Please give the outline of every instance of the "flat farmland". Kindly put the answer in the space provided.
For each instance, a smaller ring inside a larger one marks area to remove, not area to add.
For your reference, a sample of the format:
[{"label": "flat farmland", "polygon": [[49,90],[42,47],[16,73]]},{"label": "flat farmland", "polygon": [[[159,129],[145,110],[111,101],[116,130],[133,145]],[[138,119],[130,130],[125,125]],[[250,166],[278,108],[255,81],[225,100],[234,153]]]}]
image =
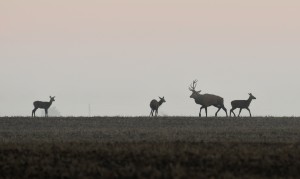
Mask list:
[{"label": "flat farmland", "polygon": [[95,178],[99,177],[110,178],[214,178],[222,177],[227,178],[299,178],[300,174],[300,118],[284,117],[279,118],[271,117],[239,118],[209,118],[187,117],[160,117],[156,118],[142,117],[72,117],[50,118],[3,117],[0,120],[0,178],[7,178]]},{"label": "flat farmland", "polygon": [[138,142],[142,141],[151,142],[172,142],[176,141],[193,142],[256,142],[279,143],[293,143],[300,142],[300,118],[213,118],[179,117],[161,117],[157,118],[139,117],[92,117],[90,118],[82,117],[44,118],[8,117],[10,118],[0,118],[0,142],[24,143],[35,142],[94,142],[98,143],[109,142]]}]

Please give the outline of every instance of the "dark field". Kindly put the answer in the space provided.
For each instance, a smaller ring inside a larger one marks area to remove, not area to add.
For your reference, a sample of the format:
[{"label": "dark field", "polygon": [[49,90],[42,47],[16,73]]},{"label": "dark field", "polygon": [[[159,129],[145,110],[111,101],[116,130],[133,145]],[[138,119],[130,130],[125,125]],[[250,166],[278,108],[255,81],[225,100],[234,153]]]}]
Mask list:
[{"label": "dark field", "polygon": [[104,117],[86,118],[82,117],[74,118],[24,118],[12,117],[10,118],[0,118],[0,178],[97,178],[101,177],[106,178],[220,178],[299,178],[300,174],[300,118],[208,118],[174,117],[151,118],[143,117]]}]

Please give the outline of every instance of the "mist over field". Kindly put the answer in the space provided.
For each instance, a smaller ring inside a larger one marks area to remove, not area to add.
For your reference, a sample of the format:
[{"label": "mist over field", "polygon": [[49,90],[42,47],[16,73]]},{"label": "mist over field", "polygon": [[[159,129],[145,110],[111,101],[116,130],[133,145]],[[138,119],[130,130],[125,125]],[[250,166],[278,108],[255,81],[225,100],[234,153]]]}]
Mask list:
[{"label": "mist over field", "polygon": [[[292,0],[282,1],[267,0],[263,1],[256,0],[247,2],[235,0],[219,1],[200,1],[188,0],[184,1],[158,0],[143,2],[137,0],[115,1],[107,0],[99,1],[59,0],[49,1],[29,0],[25,1],[9,0],[0,2],[0,79],[1,83],[0,104],[0,116],[29,116],[33,107],[32,102],[36,100],[49,101],[49,94],[57,97],[53,104],[62,116],[85,116],[89,114],[88,105],[91,104],[91,115],[124,116],[149,115],[150,111],[149,104],[152,99],[165,96],[167,102],[160,109],[160,115],[175,115],[197,116],[200,106],[195,104],[189,97],[191,93],[187,86],[195,79],[200,80],[197,89],[205,93],[217,94],[225,99],[225,105],[229,110],[231,101],[235,99],[247,99],[249,91],[257,97],[250,107],[254,116],[300,116],[300,100],[299,68],[300,26],[298,17],[300,16],[300,2]],[[214,115],[216,109],[208,108],[209,115]],[[248,115],[247,111],[242,115]]]}]

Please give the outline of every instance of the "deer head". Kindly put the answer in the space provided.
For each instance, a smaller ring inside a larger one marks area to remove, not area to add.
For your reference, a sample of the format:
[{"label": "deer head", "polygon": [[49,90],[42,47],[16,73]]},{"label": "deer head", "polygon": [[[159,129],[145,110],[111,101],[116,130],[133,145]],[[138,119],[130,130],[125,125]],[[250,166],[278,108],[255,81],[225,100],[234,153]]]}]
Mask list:
[{"label": "deer head", "polygon": [[190,98],[194,98],[194,99],[200,94],[201,90],[200,91],[196,91],[197,81],[199,80],[194,80],[192,84],[189,86],[189,90],[193,92],[192,93],[190,97]]},{"label": "deer head", "polygon": [[257,98],[253,96],[252,93],[249,93],[250,97],[250,99],[255,99]]},{"label": "deer head", "polygon": [[50,96],[50,102],[54,102],[55,100],[55,96],[53,97]]},{"label": "deer head", "polygon": [[163,96],[162,99],[160,96],[159,98],[161,102],[162,103],[166,102]]}]

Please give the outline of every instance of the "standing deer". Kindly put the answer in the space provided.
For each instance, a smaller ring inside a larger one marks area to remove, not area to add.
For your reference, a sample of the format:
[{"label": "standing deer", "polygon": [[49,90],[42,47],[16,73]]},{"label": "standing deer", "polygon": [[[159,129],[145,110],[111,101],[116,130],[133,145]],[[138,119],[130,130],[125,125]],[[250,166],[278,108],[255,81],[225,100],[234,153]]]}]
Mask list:
[{"label": "standing deer", "polygon": [[165,102],[166,102],[163,96],[162,98],[160,97],[159,96],[160,100],[161,101],[158,101],[154,99],[150,102],[150,107],[151,109],[150,116],[153,116],[153,112],[155,112],[155,116],[157,116],[158,112],[158,108]]},{"label": "standing deer", "polygon": [[206,114],[206,118],[207,116],[207,109],[209,106],[213,106],[219,109],[217,111],[215,114],[216,117],[221,108],[222,109],[225,111],[227,117],[228,116],[227,111],[227,110],[224,105],[224,101],[223,98],[220,97],[215,95],[209,94],[200,94],[201,90],[199,91],[197,91],[195,90],[197,85],[197,80],[194,80],[192,84],[190,85],[189,90],[192,91],[192,95],[189,97],[192,98],[195,100],[195,103],[201,105],[199,115],[200,118],[201,116],[201,112],[204,107]]},{"label": "standing deer", "polygon": [[55,96],[53,97],[50,96],[50,101],[48,102],[36,101],[33,103],[34,107],[34,109],[32,111],[32,117],[35,117],[35,113],[38,108],[44,109],[45,111],[45,117],[48,117],[48,110],[52,103],[53,102],[55,101]]},{"label": "standing deer", "polygon": [[257,99],[251,94],[253,93],[249,93],[249,97],[248,100],[235,100],[231,102],[232,109],[230,111],[230,117],[232,112],[234,115],[235,116],[236,116],[234,112],[234,111],[236,108],[240,108],[239,114],[238,117],[240,116],[242,109],[247,109],[249,111],[250,117],[252,117],[251,112],[249,108],[250,104],[253,99]]}]

